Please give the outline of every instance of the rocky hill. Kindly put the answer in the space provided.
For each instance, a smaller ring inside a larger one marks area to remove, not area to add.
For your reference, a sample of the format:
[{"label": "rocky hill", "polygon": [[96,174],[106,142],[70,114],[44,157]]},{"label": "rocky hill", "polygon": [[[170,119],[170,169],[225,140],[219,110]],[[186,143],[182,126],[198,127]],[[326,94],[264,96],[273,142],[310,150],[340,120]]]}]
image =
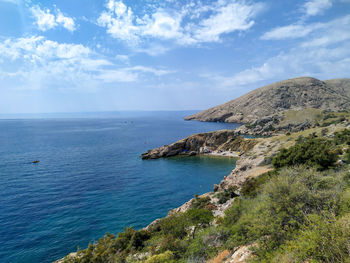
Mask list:
[{"label": "rocky hill", "polygon": [[302,77],[282,81],[254,90],[238,98],[221,105],[203,111],[185,118],[187,120],[212,121],[239,123],[252,123],[268,116],[281,115],[282,112],[289,110],[295,110],[309,108],[313,108],[322,110],[337,111],[350,109],[350,79],[336,79],[324,81],[309,77]]}]

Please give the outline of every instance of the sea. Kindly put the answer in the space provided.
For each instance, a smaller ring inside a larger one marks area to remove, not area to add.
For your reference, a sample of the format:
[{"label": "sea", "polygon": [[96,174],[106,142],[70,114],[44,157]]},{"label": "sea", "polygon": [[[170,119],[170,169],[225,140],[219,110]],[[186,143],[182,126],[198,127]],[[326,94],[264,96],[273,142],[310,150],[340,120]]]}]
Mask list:
[{"label": "sea", "polygon": [[[235,166],[235,160],[227,157],[176,157],[154,160],[142,160],[140,155],[150,149],[171,143],[195,133],[226,129],[234,129],[238,125],[223,123],[210,123],[194,121],[184,121],[184,117],[192,112],[125,112],[69,114],[18,115],[1,116],[0,123],[0,263],[39,263],[52,262],[70,253],[87,247],[90,242],[95,242],[106,233],[118,233],[125,227],[143,228],[157,218],[166,216],[169,210],[179,206],[197,194],[212,191],[214,183],[220,182]],[[34,165],[35,160],[41,161]]]}]

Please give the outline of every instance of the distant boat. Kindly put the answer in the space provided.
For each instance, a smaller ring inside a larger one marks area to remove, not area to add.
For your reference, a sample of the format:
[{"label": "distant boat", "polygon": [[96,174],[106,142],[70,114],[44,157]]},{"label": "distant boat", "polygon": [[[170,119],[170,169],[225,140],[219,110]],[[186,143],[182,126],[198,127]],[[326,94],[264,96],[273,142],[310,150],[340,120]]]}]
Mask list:
[{"label": "distant boat", "polygon": [[41,161],[37,160],[35,160],[31,163],[36,164],[40,162]]}]

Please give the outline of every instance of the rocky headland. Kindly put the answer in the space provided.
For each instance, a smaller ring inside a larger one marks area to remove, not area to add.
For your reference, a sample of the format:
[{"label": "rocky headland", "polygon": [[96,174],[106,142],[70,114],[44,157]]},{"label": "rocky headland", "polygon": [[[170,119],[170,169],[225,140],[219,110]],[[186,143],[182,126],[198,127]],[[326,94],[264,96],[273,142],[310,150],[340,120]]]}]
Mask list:
[{"label": "rocky headland", "polygon": [[155,159],[165,157],[169,157],[177,155],[188,155],[190,156],[200,154],[211,154],[233,156],[238,156],[242,154],[246,151],[251,149],[256,143],[254,140],[244,138],[240,136],[233,130],[220,130],[222,131],[217,131],[192,135],[169,145],[165,145],[156,149],[150,150],[146,153],[142,154],[142,159]]}]

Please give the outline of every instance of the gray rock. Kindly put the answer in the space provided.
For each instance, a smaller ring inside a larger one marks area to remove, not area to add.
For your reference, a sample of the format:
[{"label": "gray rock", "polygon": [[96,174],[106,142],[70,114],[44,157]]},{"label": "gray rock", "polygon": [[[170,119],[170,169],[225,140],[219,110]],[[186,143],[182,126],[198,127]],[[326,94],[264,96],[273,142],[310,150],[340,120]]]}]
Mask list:
[{"label": "gray rock", "polygon": [[151,150],[146,153],[142,154],[142,159],[154,159],[158,158],[174,156],[180,154],[194,155],[197,154],[204,154],[219,150],[224,151],[238,151],[243,152],[247,150],[252,148],[256,143],[255,141],[250,139],[246,139],[240,136],[233,130],[222,130],[218,131],[206,133],[202,133],[193,135],[169,145],[167,145]]}]

